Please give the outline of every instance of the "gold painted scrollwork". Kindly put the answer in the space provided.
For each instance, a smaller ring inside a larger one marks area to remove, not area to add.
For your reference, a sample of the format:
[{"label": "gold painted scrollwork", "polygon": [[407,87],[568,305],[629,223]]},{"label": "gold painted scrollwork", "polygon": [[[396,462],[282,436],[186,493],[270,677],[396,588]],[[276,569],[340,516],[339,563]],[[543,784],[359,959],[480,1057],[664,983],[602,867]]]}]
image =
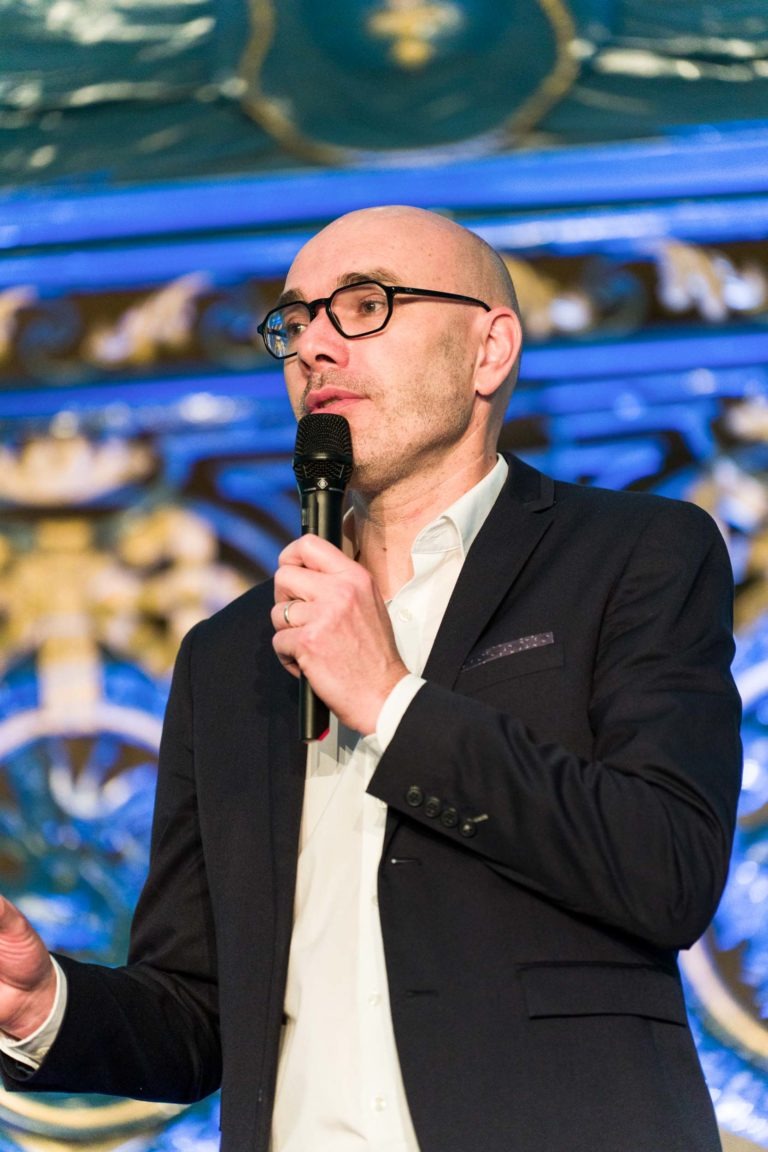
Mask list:
[{"label": "gold painted scrollwork", "polygon": [[387,0],[385,8],[372,13],[368,20],[369,29],[374,36],[385,38],[391,41],[390,55],[397,66],[408,70],[422,67],[430,61],[435,53],[434,41],[442,34],[461,25],[464,16],[460,5],[442,0]]},{"label": "gold painted scrollwork", "polygon": [[[4,695],[5,711],[0,712],[0,758],[8,803],[15,803],[14,772],[40,767],[35,804],[50,803],[45,820],[53,831],[23,839],[7,859],[46,877],[52,898],[65,898],[80,882],[87,859],[92,890],[126,934],[129,912],[101,882],[99,868],[112,878],[123,862],[133,877],[141,847],[141,821],[120,840],[104,842],[95,831],[89,841],[83,830],[109,824],[134,789],[142,789],[153,773],[161,736],[160,710],[143,707],[144,695],[119,697],[108,685],[108,663],[125,661],[125,675],[146,686],[146,673],[161,681],[167,678],[182,632],[248,587],[245,577],[219,560],[219,543],[210,524],[193,511],[167,503],[118,511],[112,519],[88,515],[88,501],[153,478],[158,463],[149,445],[116,439],[93,441],[77,434],[40,437],[3,448],[0,457],[0,500],[31,513],[27,526],[12,516],[0,537],[0,647],[4,672],[34,663],[35,693],[10,707],[11,691]],[[55,1152],[76,1146],[88,1152],[111,1152],[119,1148],[148,1152],[161,1128],[184,1109],[161,1103],[76,1096],[25,1095],[0,1091],[0,1122],[26,1152]],[[23,890],[13,896],[26,911],[40,907],[40,892]],[[146,699],[160,700],[160,688]]]},{"label": "gold painted scrollwork", "polygon": [[[289,99],[270,97],[263,89],[262,76],[265,61],[274,42],[279,10],[272,0],[250,0],[251,33],[240,64],[240,74],[244,87],[242,105],[245,111],[285,148],[312,162],[327,165],[353,163],[375,151],[339,146],[310,138],[298,128]],[[498,147],[506,147],[523,139],[569,91],[579,75],[580,63],[573,46],[576,36],[576,24],[565,0],[533,0],[552,30],[556,58],[552,69],[517,109],[502,122],[494,134]],[[429,3],[423,0],[384,0],[384,8],[369,17],[369,28],[376,35],[387,34],[393,37],[396,64],[411,69],[427,65],[434,51],[434,40],[438,33],[461,23],[461,5],[454,3]]]}]

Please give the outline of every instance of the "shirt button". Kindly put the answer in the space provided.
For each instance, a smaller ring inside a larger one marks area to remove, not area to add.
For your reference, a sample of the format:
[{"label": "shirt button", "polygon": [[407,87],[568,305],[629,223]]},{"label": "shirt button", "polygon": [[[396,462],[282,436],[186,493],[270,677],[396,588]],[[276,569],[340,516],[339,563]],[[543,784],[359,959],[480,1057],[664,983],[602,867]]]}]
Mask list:
[{"label": "shirt button", "polygon": [[372,993],[368,998],[368,1005],[372,1007],[376,1007],[380,1005],[381,1001],[381,995],[377,993]]},{"label": "shirt button", "polygon": [[399,621],[406,622],[410,622],[413,618],[411,611],[406,608],[400,608],[397,613]]},{"label": "shirt button", "polygon": [[378,907],[379,901],[378,902],[378,897],[376,893],[375,893],[371,895],[371,901],[370,899],[371,904],[375,907]]},{"label": "shirt button", "polygon": [[384,1096],[380,1095],[376,1095],[371,1102],[372,1109],[376,1112],[383,1112],[386,1108],[386,1100]]}]

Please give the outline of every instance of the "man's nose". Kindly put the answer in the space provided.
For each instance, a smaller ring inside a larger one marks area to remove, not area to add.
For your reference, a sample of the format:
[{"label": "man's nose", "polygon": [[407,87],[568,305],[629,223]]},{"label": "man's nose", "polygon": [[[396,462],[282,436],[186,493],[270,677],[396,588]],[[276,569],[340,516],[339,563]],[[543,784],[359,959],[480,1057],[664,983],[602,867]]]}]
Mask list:
[{"label": "man's nose", "polygon": [[335,328],[325,307],[320,306],[297,340],[297,351],[299,359],[311,364],[320,361],[337,363],[346,359],[348,342]]}]

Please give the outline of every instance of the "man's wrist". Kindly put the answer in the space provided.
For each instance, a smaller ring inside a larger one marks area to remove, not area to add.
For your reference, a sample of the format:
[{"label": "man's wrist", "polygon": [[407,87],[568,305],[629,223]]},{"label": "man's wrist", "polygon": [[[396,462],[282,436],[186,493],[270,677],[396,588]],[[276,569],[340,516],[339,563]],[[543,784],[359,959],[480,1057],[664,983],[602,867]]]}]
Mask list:
[{"label": "man's wrist", "polygon": [[379,713],[374,734],[381,754],[385,751],[410,704],[417,693],[426,682],[424,679],[412,673],[406,673],[394,686],[385,700]]}]

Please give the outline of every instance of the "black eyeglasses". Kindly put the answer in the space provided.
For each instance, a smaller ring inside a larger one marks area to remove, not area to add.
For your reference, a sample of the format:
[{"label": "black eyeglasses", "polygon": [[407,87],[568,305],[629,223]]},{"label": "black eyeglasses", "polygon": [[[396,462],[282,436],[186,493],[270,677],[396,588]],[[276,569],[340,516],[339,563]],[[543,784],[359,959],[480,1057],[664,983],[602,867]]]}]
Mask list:
[{"label": "black eyeglasses", "polygon": [[264,341],[267,351],[276,359],[285,359],[297,354],[297,340],[323,307],[334,327],[344,338],[353,339],[377,333],[384,329],[392,316],[395,295],[426,297],[478,306],[490,312],[491,308],[487,303],[473,297],[428,289],[387,285],[374,281],[363,281],[336,289],[329,297],[307,302],[299,300],[285,304],[270,311],[257,329]]}]

